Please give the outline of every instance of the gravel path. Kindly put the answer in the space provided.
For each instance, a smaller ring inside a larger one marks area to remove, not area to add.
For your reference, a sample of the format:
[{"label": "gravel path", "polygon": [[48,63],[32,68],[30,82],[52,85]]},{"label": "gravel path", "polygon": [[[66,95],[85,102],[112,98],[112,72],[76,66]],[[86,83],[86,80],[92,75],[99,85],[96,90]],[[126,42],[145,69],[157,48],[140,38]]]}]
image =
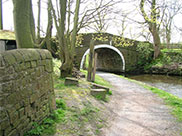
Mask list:
[{"label": "gravel path", "polygon": [[101,132],[101,136],[180,136],[180,131],[182,131],[182,125],[176,122],[176,119],[170,114],[170,110],[159,97],[148,90],[144,89],[144,88],[137,84],[110,74],[106,73],[100,73],[99,71],[98,75],[102,77],[113,85],[113,94],[109,103],[107,106],[108,108],[113,114],[109,121],[108,128],[104,128]]}]

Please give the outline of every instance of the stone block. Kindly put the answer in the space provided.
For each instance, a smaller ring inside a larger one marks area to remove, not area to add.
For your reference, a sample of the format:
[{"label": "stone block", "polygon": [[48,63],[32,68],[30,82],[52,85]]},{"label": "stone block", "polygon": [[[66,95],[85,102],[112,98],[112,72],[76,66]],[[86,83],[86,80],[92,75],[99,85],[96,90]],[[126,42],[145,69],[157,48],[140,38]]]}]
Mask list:
[{"label": "stone block", "polygon": [[0,54],[0,67],[4,67],[5,63],[4,62],[3,56]]},{"label": "stone block", "polygon": [[13,51],[12,53],[16,59],[17,64],[18,63],[20,63],[24,62],[24,58],[23,58],[21,53],[17,51]]},{"label": "stone block", "polygon": [[66,77],[64,84],[67,86],[72,85],[78,86],[79,84],[78,79],[69,77]]},{"label": "stone block", "polygon": [[48,60],[46,60],[45,70],[48,72],[52,72],[53,70],[52,60],[50,59]]},{"label": "stone block", "polygon": [[3,118],[4,119],[8,117],[7,111],[6,113],[5,108],[0,107],[0,122]]},{"label": "stone block", "polygon": [[37,50],[39,53],[42,60],[45,60],[47,56],[46,57],[46,52],[45,51],[47,50]]},{"label": "stone block", "polygon": [[0,67],[0,77],[2,77],[5,73],[5,67]]},{"label": "stone block", "polygon": [[31,62],[31,67],[34,68],[37,66],[37,62],[35,61],[31,61],[30,64]]},{"label": "stone block", "polygon": [[4,70],[5,74],[13,74],[15,71],[13,66],[10,66],[5,69],[4,67]]},{"label": "stone block", "polygon": [[18,110],[19,118],[22,118],[25,114],[25,110],[26,109],[22,108]]},{"label": "stone block", "polygon": [[105,99],[106,97],[107,91],[104,89],[91,89],[90,94],[91,92],[91,96],[92,95],[95,97],[99,97],[101,99]]},{"label": "stone block", "polygon": [[19,134],[16,129],[15,129],[11,130],[11,132],[7,135],[10,136],[19,136]]},{"label": "stone block", "polygon": [[1,126],[0,130],[3,130],[9,127],[10,127],[10,123],[7,117],[0,120],[0,126]]},{"label": "stone block", "polygon": [[19,119],[18,112],[17,111],[9,114],[10,119],[10,123],[15,127],[19,124],[20,120]]},{"label": "stone block", "polygon": [[10,104],[14,105],[18,103],[19,101],[20,100],[21,100],[20,94],[19,96],[18,93],[15,92],[11,94],[7,97],[7,103]]},{"label": "stone block", "polygon": [[8,51],[3,53],[2,52],[5,63],[5,65],[8,66],[12,65],[16,63],[16,60],[12,53],[12,51]]},{"label": "stone block", "polygon": [[28,49],[29,53],[31,57],[30,56],[30,60],[39,60],[40,58],[40,53],[38,52],[34,49]]},{"label": "stone block", "polygon": [[30,98],[30,103],[36,102],[35,101],[37,98],[38,97],[36,93],[35,93],[31,95]]},{"label": "stone block", "polygon": [[4,132],[4,136],[8,136],[11,131],[12,131],[12,127],[10,126],[5,129],[4,130],[3,134]]},{"label": "stone block", "polygon": [[9,93],[12,92],[13,85],[12,81],[8,81],[10,82],[7,82],[0,84],[0,88],[3,89],[1,91],[5,93]]},{"label": "stone block", "polygon": [[109,88],[98,84],[92,83],[91,86],[92,89],[105,89],[108,93],[110,89]]},{"label": "stone block", "polygon": [[31,63],[30,62],[26,62],[25,65],[26,70],[27,69],[31,67]]}]

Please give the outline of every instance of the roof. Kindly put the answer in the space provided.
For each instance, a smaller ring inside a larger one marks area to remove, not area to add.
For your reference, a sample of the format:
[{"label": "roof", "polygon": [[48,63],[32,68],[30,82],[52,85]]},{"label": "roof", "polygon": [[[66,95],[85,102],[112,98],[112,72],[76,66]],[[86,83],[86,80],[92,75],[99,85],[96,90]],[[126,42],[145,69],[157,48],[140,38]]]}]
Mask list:
[{"label": "roof", "polygon": [[15,33],[11,31],[7,30],[0,30],[0,40],[15,40]]}]

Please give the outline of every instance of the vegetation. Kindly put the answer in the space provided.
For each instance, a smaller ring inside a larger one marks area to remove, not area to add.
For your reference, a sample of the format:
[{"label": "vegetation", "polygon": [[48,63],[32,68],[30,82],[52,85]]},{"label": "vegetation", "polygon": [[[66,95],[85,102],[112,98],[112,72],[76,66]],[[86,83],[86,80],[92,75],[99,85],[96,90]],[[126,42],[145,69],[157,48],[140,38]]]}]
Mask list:
[{"label": "vegetation", "polygon": [[165,103],[171,107],[172,109],[172,113],[178,120],[178,121],[182,122],[182,99],[179,98],[171,94],[157,88],[146,85],[143,85],[145,88],[150,90],[154,93],[156,94],[163,99],[164,99]]},{"label": "vegetation", "polygon": [[[102,85],[107,87],[111,87],[111,84],[110,83],[106,81],[102,78],[100,76],[96,75],[96,77],[94,83]],[[81,70],[81,72],[82,72],[86,75],[87,75],[87,71],[85,70]]]},{"label": "vegetation", "polygon": [[56,102],[56,104],[57,110],[54,111],[50,116],[50,117],[44,119],[40,125],[37,123],[33,123],[33,129],[29,131],[24,135],[26,136],[38,136],[43,135],[43,134],[48,136],[56,132],[56,123],[64,122],[65,120],[65,116],[66,106],[65,102],[61,99],[57,99]]},{"label": "vegetation", "polygon": [[166,71],[166,74],[171,73],[171,74],[180,75],[182,74],[181,71],[180,64],[181,66],[182,54],[182,50],[180,49],[168,49],[164,48],[166,49],[161,50],[161,54],[160,57],[155,60],[154,60],[150,63],[144,66],[144,68],[146,72],[151,71],[154,67],[158,69],[165,69],[163,68],[170,69]]},{"label": "vegetation", "polygon": [[[47,136],[55,134],[62,135],[71,136],[86,135],[96,135],[100,133],[100,129],[104,126],[107,119],[106,115],[108,114],[104,112],[104,106],[102,101],[98,101],[94,97],[90,96],[89,88],[85,87],[90,85],[88,84],[91,84],[84,80],[81,80],[80,83],[83,87],[71,86],[64,86],[64,78],[59,78],[60,70],[59,72],[60,61],[56,59],[53,60],[54,68],[54,85],[56,96],[56,105],[57,109],[47,118],[43,120],[41,124],[33,123],[33,129],[27,132],[25,136]],[[97,83],[111,87],[111,85],[100,77],[96,75],[96,79]],[[110,90],[109,95],[113,94]],[[85,73],[86,75],[86,71],[82,71]],[[108,101],[108,98],[104,101]]]},{"label": "vegetation", "polygon": [[139,43],[137,46],[137,50],[139,55],[139,59],[138,64],[141,68],[142,65],[142,67],[146,65],[147,64],[149,64],[152,60],[153,49],[151,44],[147,42],[145,43]]},{"label": "vegetation", "polygon": [[[160,49],[161,43],[159,33],[160,25],[161,24],[157,22],[160,20],[158,20],[160,12],[157,11],[158,7],[156,1],[156,0],[147,1],[145,0],[140,0],[140,10],[144,19],[148,26],[148,28],[153,38],[154,54],[154,59],[158,58],[160,54]],[[148,15],[147,12],[145,10],[145,5],[146,5],[148,4],[150,5],[150,9]]]}]

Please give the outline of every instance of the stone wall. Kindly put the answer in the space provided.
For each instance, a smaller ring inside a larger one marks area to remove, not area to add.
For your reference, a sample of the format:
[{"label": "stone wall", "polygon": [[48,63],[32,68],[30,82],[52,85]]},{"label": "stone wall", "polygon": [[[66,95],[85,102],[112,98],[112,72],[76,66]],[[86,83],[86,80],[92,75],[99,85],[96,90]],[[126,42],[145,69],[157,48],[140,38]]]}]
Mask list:
[{"label": "stone wall", "polygon": [[50,53],[46,50],[34,49],[16,49],[18,50],[13,50],[1,53],[0,56],[0,136],[21,136],[28,130],[32,127],[32,122],[41,122],[45,117],[50,115],[50,114],[55,108],[55,97],[53,87],[53,81],[52,74],[53,70],[52,63],[52,57]]},{"label": "stone wall", "polygon": [[[95,41],[95,43],[93,44],[98,45],[103,44],[110,45],[116,48],[123,54],[125,61],[125,72],[128,73],[135,72],[135,71],[138,67],[138,53],[136,48],[139,43],[143,43],[140,41],[133,40],[131,39],[125,38],[107,33],[89,33],[85,34],[80,34],[82,38],[79,39],[83,39],[79,42],[77,42],[81,45],[77,45],[76,50],[75,48],[76,54],[75,61],[74,63],[77,68],[80,68],[81,60],[85,52],[89,49],[90,41],[92,38],[93,37],[98,37]],[[121,62],[118,63],[117,66],[113,64],[114,67],[112,68],[108,67],[107,69],[106,66],[105,66],[104,70],[102,66],[102,71],[103,70],[108,72],[108,68],[111,73],[111,71],[118,72],[123,72],[121,64],[122,62],[120,59]],[[127,44],[128,42],[128,46],[125,46],[124,43],[122,45],[123,39]],[[118,59],[114,62],[112,63],[116,63],[120,60]],[[102,58],[103,63],[108,63],[106,61],[104,62]],[[108,54],[106,55],[110,56],[113,54]],[[117,69],[120,67],[122,69]],[[100,62],[102,61],[97,60]],[[111,48],[110,51],[112,51]],[[101,69],[101,68],[97,68],[100,69]],[[130,44],[131,42],[131,46]]]}]

